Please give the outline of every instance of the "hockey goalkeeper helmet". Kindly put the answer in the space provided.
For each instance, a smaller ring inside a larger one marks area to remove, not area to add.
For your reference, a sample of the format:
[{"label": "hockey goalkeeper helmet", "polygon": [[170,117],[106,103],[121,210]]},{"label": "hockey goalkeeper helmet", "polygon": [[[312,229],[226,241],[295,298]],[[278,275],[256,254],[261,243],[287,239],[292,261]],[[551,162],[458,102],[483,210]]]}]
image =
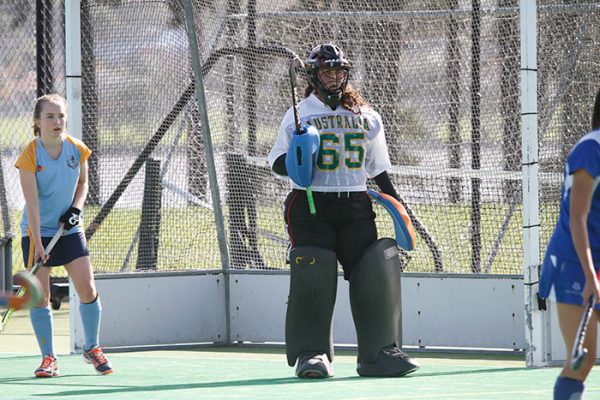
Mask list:
[{"label": "hockey goalkeeper helmet", "polygon": [[[343,52],[338,46],[329,43],[319,45],[313,48],[305,62],[305,66],[310,84],[333,110],[340,104],[341,98],[348,82],[350,65]],[[326,73],[329,77],[327,82],[323,82],[322,78]]]}]

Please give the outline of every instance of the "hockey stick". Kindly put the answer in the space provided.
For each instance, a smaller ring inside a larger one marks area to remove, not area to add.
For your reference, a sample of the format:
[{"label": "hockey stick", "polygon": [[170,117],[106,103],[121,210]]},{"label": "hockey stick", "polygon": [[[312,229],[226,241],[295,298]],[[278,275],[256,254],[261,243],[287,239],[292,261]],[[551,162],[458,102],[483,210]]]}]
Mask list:
[{"label": "hockey stick", "polygon": [[[294,115],[294,119],[296,128],[296,134],[303,134],[299,113],[299,107],[297,97],[297,73],[296,75],[297,68],[303,68],[304,64],[296,55],[290,62],[289,71],[290,82],[291,86],[292,98],[292,103]],[[316,210],[310,185],[306,187],[307,198],[311,215],[316,215]]]},{"label": "hockey stick", "polygon": [[571,368],[575,371],[579,369],[583,363],[588,352],[587,348],[583,347],[584,342],[588,325],[596,303],[596,299],[595,295],[592,295],[586,304],[586,308],[580,322],[577,332],[571,356]]},{"label": "hockey stick", "polygon": [[422,223],[408,204],[399,194],[398,200],[404,207],[409,217],[412,222],[414,229],[426,243],[432,255],[434,263],[434,268],[435,272],[444,272],[442,253],[430,232],[427,230],[426,226]]},{"label": "hockey stick", "polygon": [[7,306],[16,310],[24,309],[33,307],[38,304],[42,296],[42,291],[40,283],[36,277],[25,271],[21,271],[13,277],[13,281],[22,287],[26,288],[25,295],[19,296],[11,292],[0,292],[0,306]]},{"label": "hockey stick", "polygon": [[[62,235],[64,231],[64,226],[62,223],[58,230],[49,243],[45,249],[43,253],[48,256]],[[16,309],[14,306],[10,306],[4,313],[0,322],[0,332],[3,332],[9,320]],[[33,277],[42,264],[42,259],[39,259],[32,268],[29,273]],[[20,287],[15,296],[16,297],[23,297],[27,289],[26,285]]]}]

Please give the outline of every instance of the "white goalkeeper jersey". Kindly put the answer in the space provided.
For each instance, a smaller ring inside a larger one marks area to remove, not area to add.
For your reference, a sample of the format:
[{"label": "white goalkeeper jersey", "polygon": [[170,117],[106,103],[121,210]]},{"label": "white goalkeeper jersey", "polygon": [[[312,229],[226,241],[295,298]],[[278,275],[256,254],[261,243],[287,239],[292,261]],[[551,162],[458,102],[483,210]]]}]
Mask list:
[{"label": "white goalkeeper jersey", "polygon": [[[361,114],[355,114],[339,105],[334,112],[313,93],[299,103],[301,124],[310,124],[319,131],[321,144],[318,157],[314,166],[311,190],[319,192],[343,192],[366,191],[366,178],[373,178],[391,167],[382,121],[379,113],[367,106],[361,107]],[[278,157],[288,152],[290,141],[295,129],[293,109],[291,107],[285,115],[279,128],[277,138],[268,156],[268,160],[271,168]],[[292,189],[305,189],[297,185],[290,179]]]}]

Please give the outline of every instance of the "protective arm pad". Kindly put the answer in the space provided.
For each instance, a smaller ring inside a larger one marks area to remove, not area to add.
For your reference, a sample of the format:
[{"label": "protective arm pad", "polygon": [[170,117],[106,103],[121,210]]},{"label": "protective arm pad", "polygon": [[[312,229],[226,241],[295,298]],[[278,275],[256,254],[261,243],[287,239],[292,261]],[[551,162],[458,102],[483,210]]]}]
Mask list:
[{"label": "protective arm pad", "polygon": [[389,195],[396,199],[400,198],[399,197],[392,183],[387,171],[383,171],[383,172],[373,178],[382,193]]},{"label": "protective arm pad", "polygon": [[318,151],[320,146],[320,137],[317,129],[309,125],[304,125],[301,132],[295,132],[292,136],[289,149],[286,155],[285,164],[288,175],[296,184],[302,187],[309,187],[312,181],[313,165],[313,156],[318,155]]},{"label": "protective arm pad", "polygon": [[400,202],[391,196],[377,192],[373,190],[369,189],[368,194],[387,211],[392,219],[394,226],[397,245],[403,249],[409,251],[414,250],[415,240],[415,232],[411,221],[405,209]]},{"label": "protective arm pad", "polygon": [[285,165],[286,155],[287,154],[283,154],[277,158],[274,163],[272,167],[273,172],[281,176],[288,176],[287,170]]}]

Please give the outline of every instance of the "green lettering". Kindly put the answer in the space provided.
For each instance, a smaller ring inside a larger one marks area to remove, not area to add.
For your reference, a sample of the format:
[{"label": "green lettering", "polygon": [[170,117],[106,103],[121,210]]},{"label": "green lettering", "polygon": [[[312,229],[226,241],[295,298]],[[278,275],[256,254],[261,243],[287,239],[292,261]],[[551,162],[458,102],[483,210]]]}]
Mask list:
[{"label": "green lettering", "polygon": [[344,142],[345,148],[348,153],[354,153],[349,155],[345,160],[345,165],[350,169],[356,169],[361,168],[365,155],[365,149],[363,144],[365,136],[364,133],[347,133],[344,137]]},{"label": "green lettering", "polygon": [[335,116],[334,115],[330,115],[329,117],[330,123],[330,127],[333,129],[335,127],[335,123],[334,120]]},{"label": "green lettering", "polygon": [[322,170],[326,170],[331,171],[335,170],[339,167],[340,163],[339,159],[339,155],[334,146],[340,142],[339,138],[334,134],[322,134],[321,137],[321,146],[318,157],[317,162],[317,166]]}]

